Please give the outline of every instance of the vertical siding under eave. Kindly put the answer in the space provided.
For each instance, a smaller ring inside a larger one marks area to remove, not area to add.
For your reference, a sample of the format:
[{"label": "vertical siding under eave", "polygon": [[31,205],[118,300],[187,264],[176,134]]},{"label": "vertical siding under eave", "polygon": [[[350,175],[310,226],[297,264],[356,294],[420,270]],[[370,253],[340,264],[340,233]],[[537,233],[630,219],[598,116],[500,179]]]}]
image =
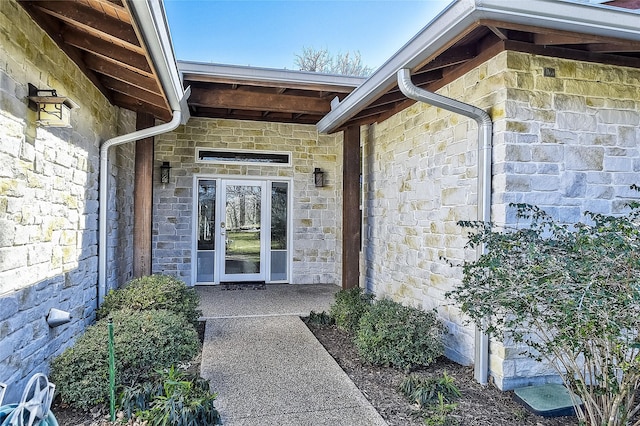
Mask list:
[{"label": "vertical siding under eave", "polygon": [[[342,229],[341,197],[342,189],[342,158],[341,135],[320,135],[314,126],[232,120],[192,118],[187,124],[168,134],[157,137],[155,153],[157,168],[164,160],[171,163],[171,182],[165,185],[154,181],[153,258],[153,271],[173,274],[192,284],[192,231],[193,175],[285,177],[293,179],[293,264],[290,282],[298,284],[317,283],[340,284],[340,249]],[[195,162],[196,148],[215,149],[292,152],[292,166],[215,165]],[[316,167],[323,168],[327,182],[325,188],[316,188],[313,183],[313,172]]]}]

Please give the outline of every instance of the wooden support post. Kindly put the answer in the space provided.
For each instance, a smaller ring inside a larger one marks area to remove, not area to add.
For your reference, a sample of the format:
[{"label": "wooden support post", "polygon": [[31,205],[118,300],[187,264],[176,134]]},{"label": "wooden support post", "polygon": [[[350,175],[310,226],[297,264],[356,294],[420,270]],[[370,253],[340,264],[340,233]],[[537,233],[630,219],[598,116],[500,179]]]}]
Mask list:
[{"label": "wooden support post", "polygon": [[360,195],[360,126],[350,126],[345,129],[343,135],[343,238],[342,261],[342,289],[358,287],[360,275],[359,271],[360,257],[361,230]]},{"label": "wooden support post", "polygon": [[[133,274],[135,278],[151,274],[152,215],[153,199],[153,174],[154,152],[154,137],[136,141],[135,163],[134,198],[133,249]],[[155,126],[155,121],[151,114],[137,112],[136,129],[140,130]]]}]

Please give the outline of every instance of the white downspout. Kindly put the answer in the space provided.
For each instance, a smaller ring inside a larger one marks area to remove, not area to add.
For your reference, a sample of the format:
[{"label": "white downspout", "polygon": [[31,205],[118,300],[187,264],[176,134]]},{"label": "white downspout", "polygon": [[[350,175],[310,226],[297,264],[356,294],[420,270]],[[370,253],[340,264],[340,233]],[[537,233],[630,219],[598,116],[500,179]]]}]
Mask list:
[{"label": "white downspout", "polygon": [[[411,99],[425,103],[474,119],[478,125],[478,176],[477,185],[478,198],[477,221],[490,222],[491,194],[491,169],[493,124],[490,116],[483,110],[474,106],[419,88],[412,83],[410,69],[402,69],[397,72],[398,86],[404,95]],[[479,383],[484,384],[488,383],[489,347],[489,341],[488,337],[481,328],[476,327],[475,344],[475,356],[474,377]],[[478,249],[478,257],[484,252],[485,248],[482,244]]]},{"label": "white downspout", "polygon": [[[99,191],[99,250],[98,254],[99,258],[98,297],[98,306],[101,305],[106,294],[107,262],[107,219],[108,201],[109,149],[115,146],[151,137],[172,131],[182,124],[184,114],[182,110],[175,110],[171,121],[160,125],[119,136],[106,140],[101,146],[100,150]],[[190,88],[186,88],[183,99],[186,101],[190,94]]]}]

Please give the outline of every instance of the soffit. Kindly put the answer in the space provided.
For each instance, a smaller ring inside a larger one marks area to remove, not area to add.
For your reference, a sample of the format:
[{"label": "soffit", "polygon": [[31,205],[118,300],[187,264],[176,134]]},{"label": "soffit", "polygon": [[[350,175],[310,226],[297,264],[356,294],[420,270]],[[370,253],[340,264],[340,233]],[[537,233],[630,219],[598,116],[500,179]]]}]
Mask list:
[{"label": "soffit", "polygon": [[124,108],[134,111],[149,113],[159,119],[166,121],[171,119],[172,113],[155,68],[143,39],[126,1],[121,0],[17,0],[34,20],[75,63],[112,104]]},{"label": "soffit", "polygon": [[[504,50],[508,50],[561,58],[615,65],[640,68],[640,42],[577,33],[489,20],[480,20],[469,27],[447,46],[429,57],[419,65],[412,69],[412,79],[415,85],[429,91],[435,91],[465,74],[482,63]],[[405,97],[400,91],[397,84],[393,84],[340,127],[367,124],[383,121],[416,102]]]},{"label": "soffit", "polygon": [[279,122],[303,124],[315,124],[331,110],[331,102],[336,98],[341,100],[365,80],[364,78],[340,76],[306,72],[213,64],[207,64],[179,61],[178,66],[183,78],[183,85],[191,87],[191,95],[188,100],[191,117],[200,117]]}]

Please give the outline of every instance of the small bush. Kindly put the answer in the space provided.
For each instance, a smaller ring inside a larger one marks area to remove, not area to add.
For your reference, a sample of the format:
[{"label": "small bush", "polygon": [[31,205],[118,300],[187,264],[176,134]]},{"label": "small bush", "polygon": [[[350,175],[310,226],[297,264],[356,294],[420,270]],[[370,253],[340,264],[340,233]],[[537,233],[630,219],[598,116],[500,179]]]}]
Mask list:
[{"label": "small bush", "polygon": [[392,366],[408,370],[418,366],[427,366],[444,353],[442,339],[444,331],[444,327],[437,319],[434,313],[404,306],[390,300],[384,299],[374,303],[371,307],[361,318],[355,340],[355,344],[361,356],[367,361],[376,365]]},{"label": "small bush", "polygon": [[[166,310],[133,311],[128,310],[112,311],[110,316],[113,320],[117,386],[129,385],[145,379],[155,369],[191,360],[199,350],[199,340],[193,326],[182,316]],[[75,344],[52,362],[51,369],[51,381],[55,383],[63,401],[74,407],[86,410],[96,405],[107,401],[109,385],[108,374],[108,319],[104,318],[88,328]]]},{"label": "small bush", "polygon": [[330,308],[330,314],[334,319],[337,327],[342,330],[348,331],[353,333],[357,331],[359,321],[363,314],[369,309],[375,295],[363,293],[362,289],[357,287],[352,289],[342,290],[335,294],[335,302]]},{"label": "small bush", "polygon": [[192,324],[196,323],[201,313],[197,309],[200,298],[193,288],[187,287],[185,283],[174,277],[163,275],[151,275],[129,281],[123,288],[110,291],[105,298],[104,302],[97,312],[98,319],[108,316],[110,312],[124,308],[143,311],[153,309],[162,309],[181,314]]},{"label": "small bush", "polygon": [[134,413],[140,420],[145,420],[151,425],[193,426],[221,424],[219,414],[213,403],[217,395],[210,393],[208,382],[200,377],[185,374],[171,366],[169,370],[156,372],[151,381],[126,388],[120,398],[120,407],[130,419]]},{"label": "small bush", "polygon": [[312,310],[306,320],[307,323],[321,326],[326,325],[332,325],[336,323],[331,316],[324,311],[318,313]]}]

